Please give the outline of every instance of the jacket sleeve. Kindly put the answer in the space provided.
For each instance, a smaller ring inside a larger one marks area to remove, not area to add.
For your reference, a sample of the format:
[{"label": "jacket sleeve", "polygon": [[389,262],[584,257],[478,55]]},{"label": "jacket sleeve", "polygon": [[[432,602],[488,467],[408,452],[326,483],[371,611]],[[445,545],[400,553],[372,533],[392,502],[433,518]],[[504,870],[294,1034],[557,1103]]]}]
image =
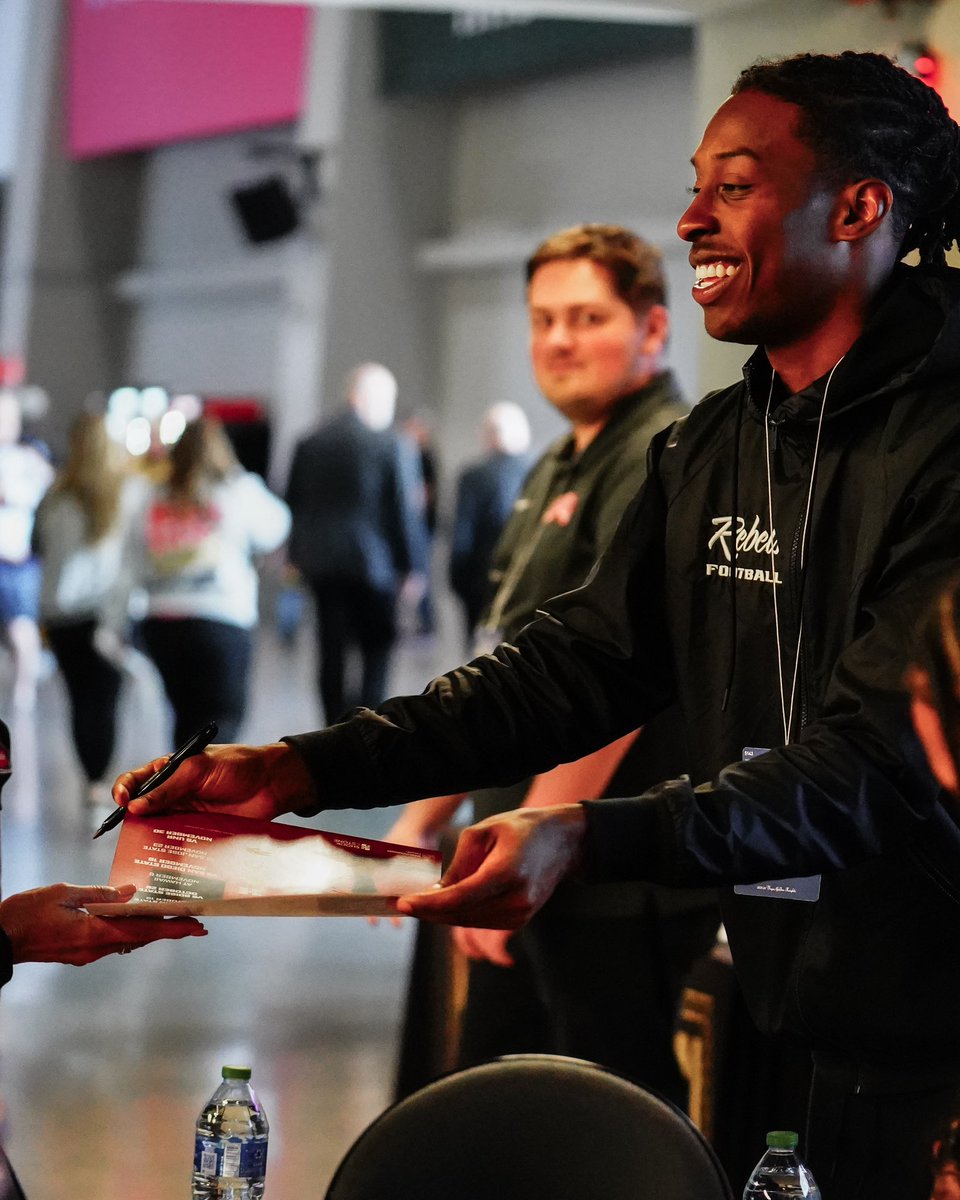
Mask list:
[{"label": "jacket sleeve", "polygon": [[663,503],[657,487],[648,482],[636,499],[611,546],[583,587],[549,603],[544,614],[521,633],[516,645],[502,644],[496,651],[434,680],[421,696],[390,700],[376,711],[364,710],[345,723],[314,733],[286,739],[303,756],[315,778],[321,808],[360,807],[395,804],[425,796],[507,784],[565,761],[575,760],[637,727],[669,703],[675,692],[662,616],[663,578]]}]

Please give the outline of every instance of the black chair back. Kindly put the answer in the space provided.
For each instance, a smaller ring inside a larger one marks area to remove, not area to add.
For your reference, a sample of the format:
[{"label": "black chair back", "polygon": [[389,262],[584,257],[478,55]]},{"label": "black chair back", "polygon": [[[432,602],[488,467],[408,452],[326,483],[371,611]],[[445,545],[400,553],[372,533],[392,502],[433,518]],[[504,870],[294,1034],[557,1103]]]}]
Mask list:
[{"label": "black chair back", "polygon": [[350,1148],[330,1184],[327,1200],[602,1200],[734,1200],[714,1152],[685,1114],[659,1096],[602,1067],[575,1059],[540,1054],[509,1056],[445,1076],[389,1108],[366,1129]]}]

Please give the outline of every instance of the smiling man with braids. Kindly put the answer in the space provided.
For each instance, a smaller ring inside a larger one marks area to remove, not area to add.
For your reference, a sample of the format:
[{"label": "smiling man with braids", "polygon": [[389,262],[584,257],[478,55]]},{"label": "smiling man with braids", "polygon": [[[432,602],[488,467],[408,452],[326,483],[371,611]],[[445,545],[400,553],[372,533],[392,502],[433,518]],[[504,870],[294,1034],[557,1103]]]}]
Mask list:
[{"label": "smiling man with braids", "polygon": [[[403,913],[479,926],[518,926],[569,876],[722,886],[725,924],[746,998],[761,1028],[811,1047],[815,1068],[805,1155],[830,1200],[923,1200],[929,1189],[927,1157],[933,1129],[960,1101],[960,832],[912,729],[903,679],[924,599],[960,553],[960,285],[943,256],[960,229],[958,129],[933,91],[878,54],[798,56],[749,68],[711,121],[694,156],[695,192],[680,221],[707,330],[716,338],[757,345],[738,384],[714,393],[653,443],[647,479],[585,587],[553,600],[515,642],[435,681],[422,696],[394,700],[334,727],[267,747],[217,747],[187,762],[171,783],[132,805],[139,812],[189,806],[271,817],[286,811],[382,804],[509,781],[590,752],[679,699],[690,735],[693,777],[669,781],[637,797],[507,813],[467,830],[440,890],[399,901]],[[114,793],[121,804],[156,763],[120,778]],[[899,261],[919,248],[920,266]]]}]

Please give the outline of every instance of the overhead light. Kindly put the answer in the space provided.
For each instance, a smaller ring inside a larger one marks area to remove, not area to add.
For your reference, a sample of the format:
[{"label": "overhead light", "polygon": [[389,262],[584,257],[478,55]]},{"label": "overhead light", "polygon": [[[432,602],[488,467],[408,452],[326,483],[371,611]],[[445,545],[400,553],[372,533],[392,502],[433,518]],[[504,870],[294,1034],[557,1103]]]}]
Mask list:
[{"label": "overhead light", "polygon": [[126,427],[124,440],[128,452],[135,457],[143,456],[149,451],[152,441],[152,435],[151,424],[145,417],[139,416],[130,421]]},{"label": "overhead light", "polygon": [[898,58],[903,67],[935,89],[938,87],[940,71],[940,58],[926,43],[918,42],[905,44],[902,48]]}]

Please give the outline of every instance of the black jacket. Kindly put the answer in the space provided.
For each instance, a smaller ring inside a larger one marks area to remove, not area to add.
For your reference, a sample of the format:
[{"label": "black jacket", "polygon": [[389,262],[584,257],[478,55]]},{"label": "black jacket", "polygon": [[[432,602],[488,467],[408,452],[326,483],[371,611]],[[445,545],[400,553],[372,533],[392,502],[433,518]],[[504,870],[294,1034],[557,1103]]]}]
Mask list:
[{"label": "black jacket", "polygon": [[528,455],[496,452],[465,468],[458,479],[450,548],[449,579],[452,588],[466,608],[471,629],[482,615],[490,584],[490,571],[495,549],[530,466]]},{"label": "black jacket", "polygon": [[[550,446],[531,471],[495,551],[491,575],[492,593],[483,624],[498,630],[503,640],[515,641],[522,628],[535,618],[539,605],[549,597],[580,586],[611,539],[624,512],[645,478],[647,451],[655,435],[689,412],[668,370],[619,400],[603,428],[582,452],[576,453],[573,435],[562,436]],[[688,753],[680,710],[675,703],[654,718],[622,757],[603,795],[632,794],[688,768]],[[598,916],[633,916],[654,907],[664,913],[716,908],[715,889],[670,889],[634,882],[598,887],[565,887],[555,898],[554,909]],[[482,789],[472,795],[475,820],[518,806],[516,787]]]},{"label": "black jacket", "polygon": [[397,590],[407,572],[426,569],[427,538],[420,497],[422,479],[414,447],[390,431],[378,432],[370,429],[349,409],[297,444],[285,496],[294,520],[289,545],[289,557],[307,579],[334,579],[355,581],[387,593]]},{"label": "black jacket", "polygon": [[612,538],[623,512],[636,494],[645,475],[647,449],[656,434],[689,412],[669,371],[657,374],[643,388],[620,398],[605,425],[581,453],[576,453],[572,434],[560,438],[551,445],[531,471],[493,555],[488,608],[482,623],[500,632],[504,640],[514,641],[522,628],[532,620],[544,599],[579,586]]},{"label": "black jacket", "polygon": [[[393,701],[342,726],[291,740],[311,765],[324,806],[389,803],[512,778],[576,756],[636,726],[678,695],[691,734],[694,778],[667,782],[634,799],[588,803],[588,869],[597,879],[638,878],[671,884],[726,885],[823,873],[817,903],[724,894],[724,919],[746,997],[760,1026],[857,1060],[909,1064],[960,1056],[956,1003],[960,974],[960,837],[912,730],[902,680],[928,594],[955,565],[960,544],[960,308],[953,273],[902,268],[882,296],[869,327],[838,367],[829,387],[816,464],[804,572],[799,572],[799,536],[809,492],[823,382],[801,395],[774,399],[769,444],[776,550],[771,564],[764,421],[771,371],[760,351],[747,364],[744,382],[707,397],[686,420],[655,441],[648,480],[586,586],[553,602],[512,646],[435,681],[422,697]],[[803,607],[797,710],[791,744],[784,746],[772,594],[777,587],[781,669],[788,694]],[[731,514],[744,519],[740,550],[727,530]],[[744,746],[770,749],[750,763],[740,763]]]}]

